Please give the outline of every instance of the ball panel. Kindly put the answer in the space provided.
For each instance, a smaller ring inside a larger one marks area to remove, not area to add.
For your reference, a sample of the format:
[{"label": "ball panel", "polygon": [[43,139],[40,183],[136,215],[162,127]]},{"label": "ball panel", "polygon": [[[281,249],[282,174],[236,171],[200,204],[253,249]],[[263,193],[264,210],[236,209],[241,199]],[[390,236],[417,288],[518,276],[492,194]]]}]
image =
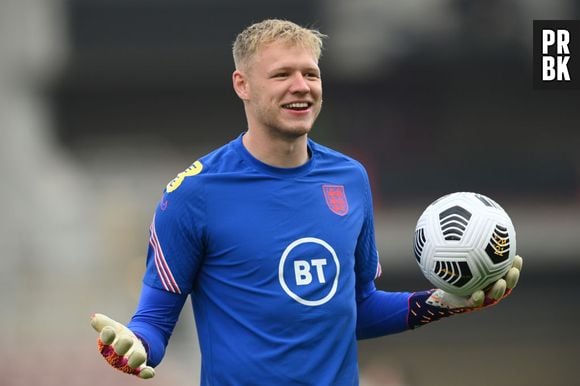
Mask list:
[{"label": "ball panel", "polygon": [[448,241],[460,241],[463,235],[471,217],[471,213],[464,208],[456,205],[443,211],[439,214],[440,226],[444,239]]},{"label": "ball panel", "polygon": [[426,241],[424,229],[420,228],[415,231],[414,246],[414,253],[417,261],[420,265],[421,255]]},{"label": "ball panel", "polygon": [[436,260],[433,273],[448,284],[458,288],[464,287],[473,277],[471,270],[467,262],[458,260]]},{"label": "ball panel", "polygon": [[507,228],[497,224],[487,246],[485,250],[487,254],[494,264],[498,264],[503,262],[509,258],[509,252],[510,248],[509,241],[510,240],[509,235]]}]

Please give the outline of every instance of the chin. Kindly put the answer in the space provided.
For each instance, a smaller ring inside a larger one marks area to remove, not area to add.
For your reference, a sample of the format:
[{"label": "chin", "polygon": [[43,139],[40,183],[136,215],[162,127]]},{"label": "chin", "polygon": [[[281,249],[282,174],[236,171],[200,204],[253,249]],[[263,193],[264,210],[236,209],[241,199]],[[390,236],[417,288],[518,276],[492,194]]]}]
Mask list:
[{"label": "chin", "polygon": [[307,127],[277,128],[273,130],[276,132],[281,136],[290,139],[295,139],[309,134],[311,130],[312,126]]},{"label": "chin", "polygon": [[291,135],[300,136],[307,135],[311,130],[314,124],[314,121],[304,121],[302,122],[296,122],[284,124],[281,124],[278,129],[279,131],[287,133]]}]

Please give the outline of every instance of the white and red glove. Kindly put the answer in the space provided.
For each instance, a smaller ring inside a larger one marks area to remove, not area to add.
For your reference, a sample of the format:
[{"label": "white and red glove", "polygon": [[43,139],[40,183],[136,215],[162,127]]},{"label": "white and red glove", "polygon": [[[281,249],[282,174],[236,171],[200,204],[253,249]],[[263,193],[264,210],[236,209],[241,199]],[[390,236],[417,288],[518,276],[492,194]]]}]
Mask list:
[{"label": "white and red glove", "polygon": [[91,325],[99,334],[97,341],[97,346],[100,353],[112,367],[129,374],[132,374],[144,379],[152,378],[155,374],[155,370],[151,367],[146,365],[147,359],[147,352],[141,341],[132,331],[122,324],[102,314],[96,313],[91,318]]},{"label": "white and red glove", "polygon": [[434,289],[426,291],[417,292],[412,295],[410,299],[410,305],[408,319],[409,328],[415,328],[446,317],[458,314],[480,310],[495,305],[510,295],[513,289],[518,283],[523,263],[523,259],[519,256],[516,256],[512,266],[503,278],[498,280],[492,285],[484,290],[479,290],[468,297],[451,294],[440,289]]}]

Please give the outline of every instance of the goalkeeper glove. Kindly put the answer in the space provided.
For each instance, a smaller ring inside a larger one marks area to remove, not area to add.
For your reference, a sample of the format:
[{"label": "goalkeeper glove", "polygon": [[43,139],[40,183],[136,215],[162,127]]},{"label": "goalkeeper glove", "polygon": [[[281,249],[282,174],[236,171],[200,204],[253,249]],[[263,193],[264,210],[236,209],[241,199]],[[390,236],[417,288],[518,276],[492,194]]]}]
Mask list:
[{"label": "goalkeeper glove", "polygon": [[497,281],[485,290],[478,290],[468,297],[451,294],[440,289],[435,289],[414,293],[409,300],[409,306],[408,323],[410,328],[415,328],[440,319],[446,317],[454,315],[478,310],[495,305],[511,294],[519,279],[521,269],[523,264],[523,260],[520,256],[516,256],[511,267],[503,278]]},{"label": "goalkeeper glove", "polygon": [[152,378],[155,374],[154,368],[146,365],[147,357],[147,352],[141,341],[132,331],[122,324],[102,314],[94,314],[91,319],[91,325],[99,334],[97,341],[98,350],[111,366],[126,373],[135,375],[144,379]]}]

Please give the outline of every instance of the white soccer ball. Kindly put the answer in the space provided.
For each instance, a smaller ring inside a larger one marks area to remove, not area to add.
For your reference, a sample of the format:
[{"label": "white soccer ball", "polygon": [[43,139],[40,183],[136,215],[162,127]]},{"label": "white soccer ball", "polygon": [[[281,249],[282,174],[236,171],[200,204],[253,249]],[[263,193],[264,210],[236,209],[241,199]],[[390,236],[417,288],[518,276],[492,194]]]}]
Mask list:
[{"label": "white soccer ball", "polygon": [[414,254],[425,277],[436,287],[457,295],[467,296],[488,286],[504,276],[511,267],[516,253],[516,234],[511,219],[501,206],[491,199],[483,195],[470,192],[458,192],[443,196],[428,206],[417,222],[414,239]]}]

